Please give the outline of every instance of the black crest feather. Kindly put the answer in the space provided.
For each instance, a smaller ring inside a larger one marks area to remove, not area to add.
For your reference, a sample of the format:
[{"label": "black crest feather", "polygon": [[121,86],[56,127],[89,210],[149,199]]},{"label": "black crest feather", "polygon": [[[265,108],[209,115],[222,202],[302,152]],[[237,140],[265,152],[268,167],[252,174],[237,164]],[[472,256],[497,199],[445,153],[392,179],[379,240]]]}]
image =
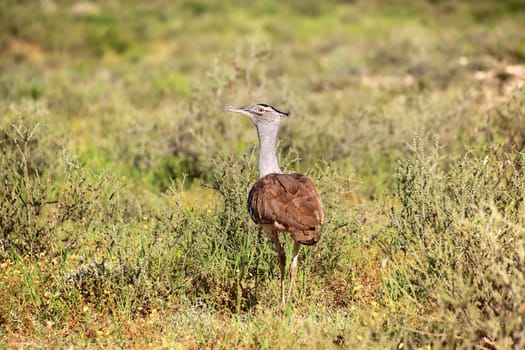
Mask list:
[{"label": "black crest feather", "polygon": [[259,105],[266,107],[271,108],[277,112],[281,114],[283,114],[287,116],[291,115],[290,114],[290,112],[284,112],[279,110],[273,106],[263,103],[259,103]]}]

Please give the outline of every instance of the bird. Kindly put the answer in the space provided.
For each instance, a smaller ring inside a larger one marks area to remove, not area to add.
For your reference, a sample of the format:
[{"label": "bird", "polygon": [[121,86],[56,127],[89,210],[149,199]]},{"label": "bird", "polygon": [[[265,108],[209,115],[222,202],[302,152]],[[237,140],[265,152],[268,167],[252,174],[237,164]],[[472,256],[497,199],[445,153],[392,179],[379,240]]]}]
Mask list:
[{"label": "bird", "polygon": [[[324,218],[322,201],[318,191],[312,180],[308,177],[299,173],[284,174],[279,165],[276,152],[277,137],[281,120],[289,116],[290,112],[283,112],[268,104],[260,103],[254,105],[238,106],[226,106],[225,111],[239,113],[248,117],[256,128],[259,142],[258,169],[259,177],[249,192],[247,203],[247,208],[251,218],[271,240],[279,257],[280,277],[280,312],[284,311],[286,307],[286,302],[291,296],[297,265],[298,255],[301,245],[313,246],[317,244],[321,239],[320,227]],[[288,233],[294,242],[292,257],[289,270],[289,281],[288,290],[285,297],[285,278],[286,254],[279,238],[281,232]]]}]

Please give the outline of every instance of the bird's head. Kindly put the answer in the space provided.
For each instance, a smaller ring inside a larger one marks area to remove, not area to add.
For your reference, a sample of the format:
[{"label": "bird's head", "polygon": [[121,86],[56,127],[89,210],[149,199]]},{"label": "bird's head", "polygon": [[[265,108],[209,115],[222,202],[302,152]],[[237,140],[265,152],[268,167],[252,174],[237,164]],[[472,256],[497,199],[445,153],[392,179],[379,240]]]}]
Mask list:
[{"label": "bird's head", "polygon": [[225,111],[240,113],[249,117],[252,122],[257,126],[264,124],[279,124],[280,120],[285,117],[289,116],[290,112],[283,112],[278,110],[274,107],[266,104],[259,104],[243,106],[229,106],[225,107]]}]

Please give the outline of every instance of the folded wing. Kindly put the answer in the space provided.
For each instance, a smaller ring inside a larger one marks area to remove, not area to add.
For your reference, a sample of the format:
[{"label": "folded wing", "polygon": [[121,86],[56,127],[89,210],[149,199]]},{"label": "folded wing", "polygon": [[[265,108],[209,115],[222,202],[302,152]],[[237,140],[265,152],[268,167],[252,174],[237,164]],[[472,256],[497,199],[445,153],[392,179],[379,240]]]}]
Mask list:
[{"label": "folded wing", "polygon": [[306,176],[299,174],[269,174],[258,180],[251,189],[248,199],[248,210],[253,221],[258,224],[272,224],[276,230],[289,232],[294,240],[300,243],[309,245],[317,243],[320,239],[319,228],[323,219],[323,212],[322,203],[318,192],[312,181]]}]

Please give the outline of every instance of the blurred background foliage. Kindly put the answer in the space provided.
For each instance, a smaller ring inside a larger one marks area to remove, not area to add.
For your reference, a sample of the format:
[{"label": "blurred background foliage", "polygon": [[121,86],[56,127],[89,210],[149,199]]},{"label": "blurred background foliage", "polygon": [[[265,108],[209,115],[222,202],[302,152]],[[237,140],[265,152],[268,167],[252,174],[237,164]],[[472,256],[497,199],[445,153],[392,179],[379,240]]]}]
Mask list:
[{"label": "blurred background foliage", "polygon": [[[222,1],[200,0],[178,1],[8,1],[0,3],[0,289],[0,336],[5,347],[56,347],[245,348],[452,348],[519,349],[525,346],[524,220],[525,100],[525,3],[521,1]],[[247,119],[223,113],[224,105],[265,102],[292,113],[280,130],[279,156],[284,170],[309,174],[320,189],[326,209],[324,236],[318,249],[302,249],[298,287],[291,308],[283,318],[276,318],[277,259],[244,210],[247,191],[255,179],[256,133]]]}]

